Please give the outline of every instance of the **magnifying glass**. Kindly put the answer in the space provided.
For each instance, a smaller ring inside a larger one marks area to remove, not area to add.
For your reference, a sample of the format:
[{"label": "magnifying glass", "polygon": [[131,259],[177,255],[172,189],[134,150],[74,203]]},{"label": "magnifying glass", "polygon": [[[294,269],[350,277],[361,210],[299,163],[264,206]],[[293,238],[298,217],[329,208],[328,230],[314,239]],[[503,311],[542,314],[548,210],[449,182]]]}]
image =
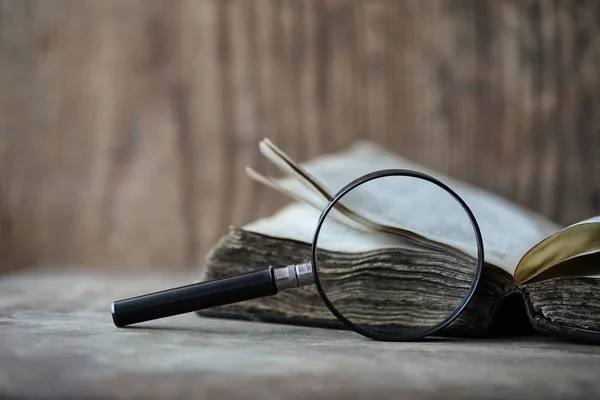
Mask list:
[{"label": "magnifying glass", "polygon": [[[114,324],[119,327],[277,294],[281,291],[314,284],[324,304],[345,327],[371,339],[389,341],[416,340],[436,333],[454,321],[469,303],[479,282],[484,262],[483,240],[475,217],[463,199],[448,186],[431,176],[411,170],[389,169],[374,172],[355,179],[336,193],[323,210],[317,222],[312,244],[311,259],[301,264],[282,266],[269,266],[262,270],[184,286],[116,301],[110,306]],[[390,238],[385,249],[378,251],[358,251],[350,255],[335,250],[336,232],[342,224],[354,224],[355,228]],[[427,232],[423,236],[414,232]]]}]

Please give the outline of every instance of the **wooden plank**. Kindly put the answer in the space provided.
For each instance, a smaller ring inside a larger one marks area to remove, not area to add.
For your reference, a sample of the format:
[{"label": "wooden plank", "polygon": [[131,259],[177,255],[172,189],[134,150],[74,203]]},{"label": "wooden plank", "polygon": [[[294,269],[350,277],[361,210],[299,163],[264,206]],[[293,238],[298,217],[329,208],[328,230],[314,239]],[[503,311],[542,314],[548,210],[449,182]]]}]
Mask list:
[{"label": "wooden plank", "polygon": [[244,167],[249,164],[263,171],[266,167],[255,146],[260,137],[269,137],[294,157],[302,159],[339,149],[355,139],[370,138],[423,164],[498,193],[565,224],[600,213],[600,159],[594,155],[600,148],[600,3],[596,1],[409,1],[387,0],[345,1],[280,1],[258,0],[205,1],[31,0],[0,0],[0,269],[64,262],[85,266],[112,265],[134,269],[162,266],[188,268],[201,264],[205,254],[230,224],[238,225],[272,212],[287,200],[245,179]]},{"label": "wooden plank", "polygon": [[174,398],[315,399],[401,398],[424,399],[471,398],[551,399],[568,398],[597,398],[600,394],[600,347],[558,341],[536,336],[511,339],[454,340],[432,338],[426,341],[409,343],[389,343],[372,341],[352,332],[270,324],[212,319],[188,315],[150,322],[122,329],[113,326],[108,305],[114,300],[191,282],[197,279],[196,274],[160,272],[135,273],[64,269],[43,269],[4,276],[0,281],[0,398],[102,398],[153,399]]}]

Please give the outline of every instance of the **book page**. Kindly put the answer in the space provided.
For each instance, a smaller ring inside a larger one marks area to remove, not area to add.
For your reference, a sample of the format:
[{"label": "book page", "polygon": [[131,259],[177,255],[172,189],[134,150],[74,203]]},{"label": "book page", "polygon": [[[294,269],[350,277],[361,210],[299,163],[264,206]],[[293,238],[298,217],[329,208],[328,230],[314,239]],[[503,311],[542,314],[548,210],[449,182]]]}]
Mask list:
[{"label": "book page", "polygon": [[[552,268],[561,265],[566,261],[600,252],[600,215],[571,225],[546,238],[534,246],[522,257],[515,271],[514,275],[516,283],[524,283]],[[586,268],[582,268],[573,261],[570,266],[577,269],[576,275],[583,276],[600,276],[600,265],[595,263],[586,263]],[[547,274],[548,276],[573,274],[576,270],[570,271],[562,269],[560,273]]]},{"label": "book page", "polygon": [[[479,224],[483,236],[486,261],[499,267],[512,274],[519,260],[528,250],[542,239],[556,232],[559,226],[498,196],[450,178],[405,159],[370,142],[359,142],[344,151],[319,157],[294,167],[278,165],[287,176],[271,181],[318,208],[324,207],[328,198],[301,175],[305,173],[319,182],[331,195],[359,176],[381,169],[410,169],[430,175],[440,180],[458,193],[472,210]],[[463,219],[465,214],[450,212],[448,208],[457,205],[443,200],[432,209],[431,202],[423,201],[433,194],[426,190],[413,190],[409,187],[396,188],[388,185],[382,185],[361,201],[345,205],[366,218],[377,223],[409,230],[430,240],[460,249],[475,257],[472,253],[473,234],[458,228],[456,216]],[[423,204],[428,204],[428,210],[423,210]],[[273,162],[277,157],[271,154],[270,158]],[[437,189],[431,185],[431,190]]]},{"label": "book page", "polygon": [[[463,225],[463,239],[452,246],[445,243],[428,239],[404,226],[387,224],[386,220],[380,220],[381,213],[366,210],[360,205],[365,202],[362,198],[366,198],[366,202],[370,203],[371,197],[379,192],[378,188],[372,189],[371,185],[376,182],[381,184],[380,179],[366,185],[362,185],[341,201],[337,202],[334,208],[328,213],[328,218],[332,218],[353,228],[368,231],[378,231],[400,235],[419,246],[434,249],[444,249],[451,252],[461,251],[474,257],[477,252],[475,237],[470,221],[465,219],[467,215],[459,209],[457,214],[462,217],[459,222],[452,227],[456,236],[461,230],[458,225]],[[260,141],[259,147],[264,156],[279,168],[282,173],[292,179],[279,179],[263,176],[247,166],[246,171],[250,177],[296,200],[303,201],[322,211],[335,194],[325,187],[321,182],[293,160],[269,140]],[[412,187],[407,188],[413,192],[424,185],[422,181],[413,182]],[[447,208],[456,208],[457,204],[454,200],[446,202]],[[438,188],[437,194],[447,198],[448,194]],[[469,250],[460,244],[467,242],[470,246]],[[390,188],[386,186],[386,192],[393,192]],[[392,179],[392,183],[398,183],[398,179]],[[435,204],[438,208],[442,203]],[[427,185],[431,190],[431,183]],[[437,223],[436,229],[440,227]],[[350,207],[345,206],[350,203]]]},{"label": "book page", "polygon": [[[243,230],[281,239],[288,239],[311,244],[314,236],[320,212],[312,206],[298,202],[294,202],[284,207],[271,216],[250,223],[242,227]],[[421,248],[404,240],[401,236],[377,232],[368,232],[354,229],[343,224],[330,221],[323,225],[323,228],[319,235],[319,248],[330,251],[348,253],[359,253],[388,248],[403,248],[417,250]]]}]

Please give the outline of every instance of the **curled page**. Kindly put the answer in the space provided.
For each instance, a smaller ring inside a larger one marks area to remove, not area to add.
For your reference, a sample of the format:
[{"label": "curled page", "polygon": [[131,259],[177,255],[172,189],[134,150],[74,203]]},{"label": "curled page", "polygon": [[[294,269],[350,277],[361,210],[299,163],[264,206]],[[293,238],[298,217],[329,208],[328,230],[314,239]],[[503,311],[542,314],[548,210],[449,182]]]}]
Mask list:
[{"label": "curled page", "polygon": [[[514,276],[516,283],[525,283],[554,267],[567,261],[597,253],[600,253],[600,215],[569,226],[546,238],[534,246],[523,256],[515,270]],[[570,271],[561,271],[560,276],[574,274],[578,276],[600,276],[600,264],[594,263],[580,263],[579,268],[570,267]]]}]

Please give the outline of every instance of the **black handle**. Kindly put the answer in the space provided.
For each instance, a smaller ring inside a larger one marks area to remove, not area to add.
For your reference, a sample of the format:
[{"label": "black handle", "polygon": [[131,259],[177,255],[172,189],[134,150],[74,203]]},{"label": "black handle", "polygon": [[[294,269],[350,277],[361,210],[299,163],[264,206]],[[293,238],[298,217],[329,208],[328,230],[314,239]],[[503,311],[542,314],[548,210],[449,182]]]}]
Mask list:
[{"label": "black handle", "polygon": [[127,299],[116,301],[112,304],[111,309],[114,324],[119,327],[156,319],[238,302],[266,296],[275,295],[277,291],[271,267],[268,269],[220,279],[183,286]]}]

